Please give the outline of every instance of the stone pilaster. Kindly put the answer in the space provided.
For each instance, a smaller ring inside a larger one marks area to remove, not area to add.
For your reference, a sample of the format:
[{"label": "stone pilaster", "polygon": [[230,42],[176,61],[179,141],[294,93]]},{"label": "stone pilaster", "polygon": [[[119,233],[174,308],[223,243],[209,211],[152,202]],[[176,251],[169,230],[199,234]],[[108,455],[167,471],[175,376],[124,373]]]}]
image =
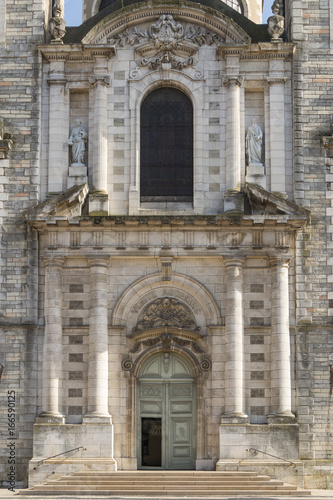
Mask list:
[{"label": "stone pilaster", "polygon": [[91,85],[90,96],[91,107],[93,110],[93,127],[92,136],[93,158],[93,191],[90,197],[89,210],[89,214],[108,215],[107,171],[108,161],[107,148],[108,144],[107,137],[108,122],[107,117],[107,87],[110,83],[110,79],[107,75],[107,57],[103,56],[97,57],[96,55],[94,75],[88,79]]},{"label": "stone pilaster", "polygon": [[226,186],[227,190],[235,190],[240,191],[241,187],[241,145],[240,122],[240,90],[243,80],[244,79],[240,76],[231,75],[233,76],[224,76],[223,83],[227,88],[226,105]]},{"label": "stone pilaster", "polygon": [[284,75],[284,60],[274,60],[270,62],[270,69],[268,81],[270,86],[269,91],[269,105],[270,127],[270,151],[271,173],[271,191],[283,194],[286,192],[285,151],[285,85],[286,79]]},{"label": "stone pilaster", "polygon": [[45,303],[44,307],[45,317],[45,325],[43,345],[42,407],[42,412],[39,417],[47,421],[63,423],[64,418],[60,411],[60,403],[62,384],[62,270],[65,259],[59,258],[50,259],[44,259],[45,271]]},{"label": "stone pilaster", "polygon": [[69,94],[66,89],[65,68],[65,61],[58,60],[50,63],[49,82],[49,137],[48,146],[49,150],[48,159],[48,193],[57,193],[66,190],[67,184],[68,162],[68,149],[69,119]]},{"label": "stone pilaster", "polygon": [[225,259],[227,294],[226,312],[225,323],[225,394],[225,411],[221,421],[223,423],[246,423],[248,419],[244,412],[244,362],[243,357],[244,345],[243,300],[243,274],[244,258],[234,259]]},{"label": "stone pilaster", "polygon": [[271,342],[271,402],[272,414],[269,418],[269,423],[279,422],[280,423],[287,423],[294,420],[294,416],[291,412],[291,377],[290,354],[289,317],[288,269],[290,260],[282,257],[280,258],[274,258],[270,259],[272,288]]},{"label": "stone pilaster", "polygon": [[108,258],[97,258],[89,259],[90,277],[90,304],[89,327],[89,352],[88,375],[88,411],[84,418],[84,422],[88,421],[101,422],[111,422],[111,418],[108,411],[108,321],[107,298],[108,272]]}]

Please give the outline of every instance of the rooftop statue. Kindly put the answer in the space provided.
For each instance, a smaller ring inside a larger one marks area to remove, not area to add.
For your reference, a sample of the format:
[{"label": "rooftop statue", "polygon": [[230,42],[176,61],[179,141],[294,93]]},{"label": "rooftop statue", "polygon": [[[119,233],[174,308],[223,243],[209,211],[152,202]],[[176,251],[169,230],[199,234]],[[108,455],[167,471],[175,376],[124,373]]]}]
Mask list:
[{"label": "rooftop statue", "polygon": [[52,12],[53,16],[49,23],[49,31],[53,38],[51,43],[63,43],[61,39],[64,37],[66,32],[65,27],[65,21],[62,15],[62,8],[58,0],[56,0],[54,4],[53,3],[53,8]]}]

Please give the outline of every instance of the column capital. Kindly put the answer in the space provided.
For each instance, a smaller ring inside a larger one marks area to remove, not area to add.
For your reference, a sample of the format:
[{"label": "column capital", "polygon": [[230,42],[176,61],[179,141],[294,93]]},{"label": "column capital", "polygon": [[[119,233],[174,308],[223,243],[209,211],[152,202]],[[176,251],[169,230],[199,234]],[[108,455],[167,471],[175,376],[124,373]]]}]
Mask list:
[{"label": "column capital", "polygon": [[226,86],[232,85],[236,85],[240,87],[242,86],[244,81],[244,77],[237,75],[224,75],[222,78],[222,84]]},{"label": "column capital", "polygon": [[61,267],[63,267],[65,263],[66,259],[63,257],[44,256],[42,259],[44,264],[44,266]]},{"label": "column capital", "polygon": [[111,79],[109,76],[105,75],[94,75],[90,77],[89,78],[89,83],[93,86],[96,84],[102,84],[106,86],[110,85]]},{"label": "column capital", "polygon": [[269,264],[271,268],[276,268],[280,267],[281,268],[283,267],[288,269],[290,264],[291,258],[282,256],[277,256],[279,257],[270,257],[269,260]]},{"label": "column capital", "polygon": [[55,78],[49,78],[47,81],[50,86],[52,85],[65,86],[67,84],[67,80],[65,78],[57,77]]},{"label": "column capital", "polygon": [[285,77],[269,77],[268,76],[267,81],[270,85],[277,84],[285,84],[287,80],[287,78]]},{"label": "column capital", "polygon": [[90,267],[103,267],[107,268],[109,266],[110,258],[109,256],[87,256],[87,260],[89,268]]},{"label": "column capital", "polygon": [[227,257],[223,258],[223,260],[224,263],[226,268],[233,267],[244,267],[245,265],[245,258],[239,257]]}]

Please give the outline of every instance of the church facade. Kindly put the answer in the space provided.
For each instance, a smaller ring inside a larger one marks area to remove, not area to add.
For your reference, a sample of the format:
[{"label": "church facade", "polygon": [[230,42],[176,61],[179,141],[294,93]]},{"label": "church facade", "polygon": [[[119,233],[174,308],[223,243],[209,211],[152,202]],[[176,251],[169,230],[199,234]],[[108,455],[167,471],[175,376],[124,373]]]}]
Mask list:
[{"label": "church facade", "polygon": [[308,2],[275,2],[267,25],[261,23],[260,1],[149,1],[83,2],[83,24],[76,28],[65,28],[62,4],[33,1],[13,4],[0,0],[1,19],[0,146],[1,383],[3,452],[0,467],[5,484],[36,484],[48,478],[84,470],[188,469],[201,470],[255,470],[306,487],[332,488],[333,303],[331,197],[333,142],[331,125],[332,71],[332,9]]}]

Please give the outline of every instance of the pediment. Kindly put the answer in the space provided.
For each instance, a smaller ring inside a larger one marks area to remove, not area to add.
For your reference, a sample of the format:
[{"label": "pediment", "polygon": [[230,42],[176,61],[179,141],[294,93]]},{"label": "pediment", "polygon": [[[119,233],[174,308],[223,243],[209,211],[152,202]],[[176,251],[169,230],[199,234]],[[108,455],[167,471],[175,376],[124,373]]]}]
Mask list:
[{"label": "pediment", "polygon": [[88,184],[83,184],[79,186],[75,186],[63,193],[55,196],[37,205],[26,212],[26,217],[28,221],[39,220],[51,220],[62,219],[68,220],[74,217],[81,216],[83,206],[87,198],[89,191]]},{"label": "pediment", "polygon": [[247,183],[245,186],[244,192],[247,196],[251,208],[252,214],[269,215],[287,215],[293,217],[302,218],[306,220],[310,213],[310,212],[299,205],[284,198],[276,194],[267,191],[261,187],[255,184],[251,184]]},{"label": "pediment", "polygon": [[81,40],[84,45],[100,44],[114,45],[118,47],[134,47],[143,57],[153,51],[165,51],[167,45],[169,49],[183,50],[187,55],[193,55],[201,46],[222,43],[230,45],[239,44],[247,44],[251,41],[249,35],[229,17],[222,13],[191,2],[183,2],[181,8],[178,3],[173,6],[162,2],[154,3],[154,7],[149,2],[141,2],[131,6],[131,10],[125,9],[111,13],[96,23],[85,35]]}]

